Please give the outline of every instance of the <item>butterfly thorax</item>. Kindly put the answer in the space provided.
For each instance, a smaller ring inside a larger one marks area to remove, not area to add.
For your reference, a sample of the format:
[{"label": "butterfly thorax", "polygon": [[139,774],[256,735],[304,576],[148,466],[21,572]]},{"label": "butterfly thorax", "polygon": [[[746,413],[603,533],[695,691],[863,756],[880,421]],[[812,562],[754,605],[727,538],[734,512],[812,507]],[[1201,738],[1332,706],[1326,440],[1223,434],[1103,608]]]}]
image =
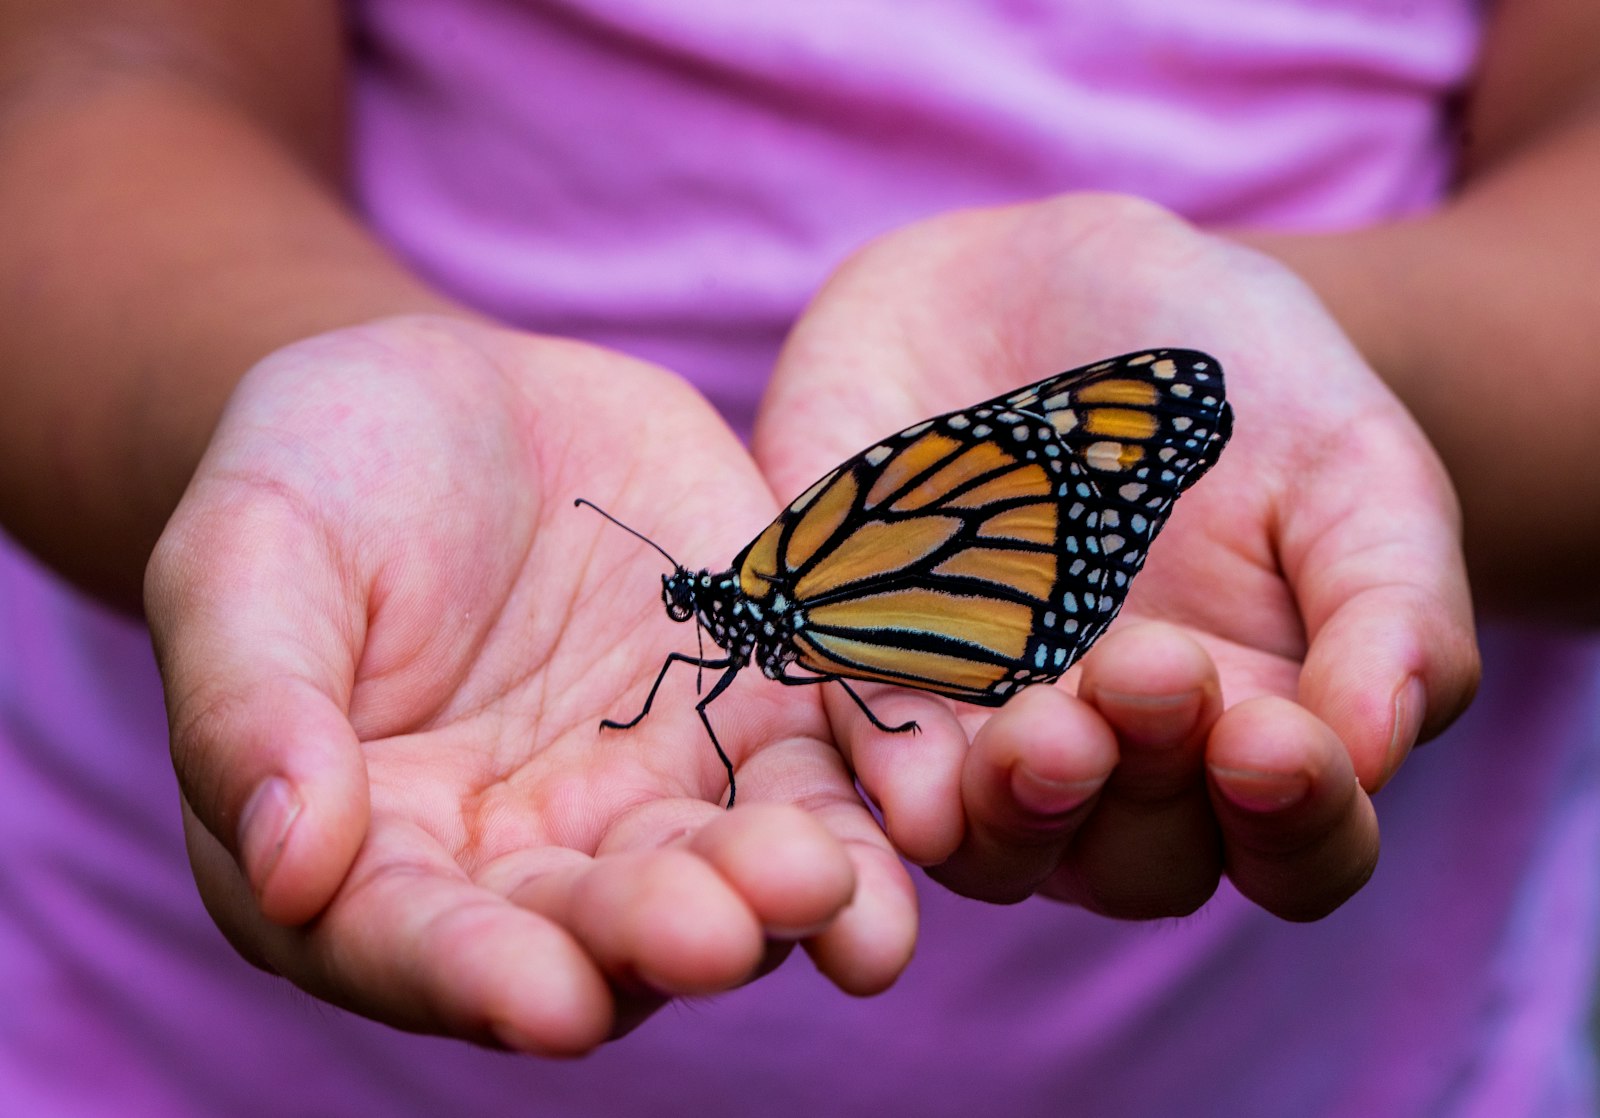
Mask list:
[{"label": "butterfly thorax", "polygon": [[663,576],[663,598],[669,617],[676,621],[696,620],[718,646],[724,649],[738,667],[755,661],[767,676],[777,678],[785,665],[796,659],[791,639],[799,614],[787,596],[777,589],[758,601],[745,592],[735,569],[721,571],[677,569],[671,576]]}]

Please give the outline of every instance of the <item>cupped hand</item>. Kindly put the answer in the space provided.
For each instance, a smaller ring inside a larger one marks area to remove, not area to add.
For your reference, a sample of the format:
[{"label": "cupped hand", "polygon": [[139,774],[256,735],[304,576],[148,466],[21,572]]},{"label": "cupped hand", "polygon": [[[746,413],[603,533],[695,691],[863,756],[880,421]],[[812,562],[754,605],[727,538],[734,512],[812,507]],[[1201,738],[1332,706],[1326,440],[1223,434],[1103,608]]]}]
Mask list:
[{"label": "cupped hand", "polygon": [[1060,685],[1026,690],[995,714],[912,691],[862,688],[883,722],[918,721],[921,735],[883,734],[837,694],[826,699],[839,740],[898,848],[961,894],[1010,901],[1038,892],[1124,918],[1184,914],[1206,901],[1224,874],[1260,906],[1290,919],[1317,918],[1343,903],[1372,873],[1380,841],[1370,796],[1391,777],[1415,741],[1443,728],[1469,701],[1479,671],[1452,487],[1422,433],[1305,287],[1281,266],[1138,201],[1085,194],[1011,208],[953,214],[899,231],[865,248],[827,283],[792,335],[764,403],[753,449],[780,497],[796,494],[837,461],[911,423],[1094,360],[1148,347],[1197,347],[1220,358],[1236,415],[1232,440],[1216,467],[1179,500],[1113,628]]},{"label": "cupped hand", "polygon": [[688,561],[724,561],[775,512],[770,492],[742,447],[699,397],[669,374],[611,353],[448,318],[399,318],[323,335],[274,354],[243,379],[147,571],[147,609],[162,668],[192,859],[205,904],[242,954],[320,996],[394,1025],[539,1052],[580,1052],[629,1027],[669,997],[734,987],[770,969],[798,941],[838,986],[862,994],[886,987],[908,960],[916,922],[910,882],[854,790],[813,689],[736,685],[711,711],[737,769],[740,807],[721,809],[728,779],[693,711],[692,670],[670,676],[651,715],[631,731],[599,731],[602,718],[631,718],[668,650],[695,647],[660,609],[661,556],[572,501],[588,497]]}]

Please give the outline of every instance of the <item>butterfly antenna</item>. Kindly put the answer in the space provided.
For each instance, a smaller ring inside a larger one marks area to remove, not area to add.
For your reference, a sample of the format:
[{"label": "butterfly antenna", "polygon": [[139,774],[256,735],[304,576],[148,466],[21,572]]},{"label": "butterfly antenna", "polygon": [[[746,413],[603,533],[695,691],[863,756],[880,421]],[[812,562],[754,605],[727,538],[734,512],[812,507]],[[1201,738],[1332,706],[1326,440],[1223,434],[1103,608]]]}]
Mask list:
[{"label": "butterfly antenna", "polygon": [[589,500],[582,498],[577,498],[574,502],[575,507],[586,506],[594,510],[606,519],[630,534],[643,541],[663,555],[676,569],[682,570],[682,565],[653,540],[625,524]]}]

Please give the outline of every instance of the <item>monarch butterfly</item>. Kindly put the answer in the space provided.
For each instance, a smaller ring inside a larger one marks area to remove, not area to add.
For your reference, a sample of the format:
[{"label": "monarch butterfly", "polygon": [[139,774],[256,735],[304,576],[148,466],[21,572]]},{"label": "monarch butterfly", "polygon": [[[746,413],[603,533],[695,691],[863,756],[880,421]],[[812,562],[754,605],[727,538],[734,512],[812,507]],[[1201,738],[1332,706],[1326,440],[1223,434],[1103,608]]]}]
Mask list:
[{"label": "monarch butterfly", "polygon": [[662,577],[662,600],[672,621],[694,620],[725,654],[721,657],[669,653],[637,716],[625,722],[606,719],[602,728],[631,729],[648,714],[669,668],[678,662],[723,672],[695,708],[729,777],[729,808],[737,795],[733,769],[706,712],[743,667],[755,662],[767,677],[791,685],[837,682],[880,731],[915,731],[915,722],[890,727],[879,720],[847,681],[883,682],[997,707],[1023,686],[1054,681],[1108,628],[1177,497],[1214,464],[1232,430],[1220,363],[1198,350],[1158,349],[1128,354],[1054,376],[970,407],[917,423],[851,457],[804,491],[722,571],[689,570],[653,541],[583,499],[577,500],[658,550],[674,567]]}]

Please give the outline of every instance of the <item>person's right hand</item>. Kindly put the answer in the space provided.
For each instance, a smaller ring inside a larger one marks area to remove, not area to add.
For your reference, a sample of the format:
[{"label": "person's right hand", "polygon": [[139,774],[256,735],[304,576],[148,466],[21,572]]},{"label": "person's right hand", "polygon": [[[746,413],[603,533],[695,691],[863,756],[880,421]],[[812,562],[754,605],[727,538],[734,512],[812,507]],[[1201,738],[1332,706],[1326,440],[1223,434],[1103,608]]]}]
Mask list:
[{"label": "person's right hand", "polygon": [[579,1053],[624,1030],[670,996],[725,990],[768,970],[798,941],[832,982],[855,994],[884,989],[907,963],[916,928],[912,887],[834,750],[816,692],[742,680],[710,710],[738,772],[739,809],[721,809],[727,777],[693,711],[692,668],[670,674],[651,716],[632,730],[599,732],[601,719],[632,717],[669,649],[694,647],[661,613],[658,554],[572,501],[588,497],[696,566],[722,563],[777,511],[769,490],[743,448],[699,396],[667,373],[612,353],[453,319],[398,318],[327,334],[277,352],[244,378],[147,570],[147,610],[161,666],[192,860],[207,908],[243,955],[319,996],[390,1024],[532,1051]]},{"label": "person's right hand", "polygon": [[1310,290],[1283,267],[1133,198],[1073,193],[1024,205],[945,214],[880,237],[835,272],[792,332],[767,393],[752,445],[779,494],[799,493],[836,461],[921,419],[996,396],[1070,367],[1149,347],[1199,347],[1220,359],[1236,416],[1232,440],[1214,468],[1178,501],[1114,625],[1056,687],[1033,686],[994,712],[909,690],[862,685],[879,719],[920,724],[917,738],[875,728],[839,693],[827,698],[839,741],[898,848],[959,894],[997,901],[1042,894],[1121,918],[1164,918],[1193,912],[1225,877],[1261,908],[1297,921],[1324,917],[1366,883],[1377,858],[1380,831],[1369,796],[1393,776],[1419,736],[1437,733],[1464,709],[1478,680],[1478,660],[1454,490],[1423,432],[1356,351]]}]

